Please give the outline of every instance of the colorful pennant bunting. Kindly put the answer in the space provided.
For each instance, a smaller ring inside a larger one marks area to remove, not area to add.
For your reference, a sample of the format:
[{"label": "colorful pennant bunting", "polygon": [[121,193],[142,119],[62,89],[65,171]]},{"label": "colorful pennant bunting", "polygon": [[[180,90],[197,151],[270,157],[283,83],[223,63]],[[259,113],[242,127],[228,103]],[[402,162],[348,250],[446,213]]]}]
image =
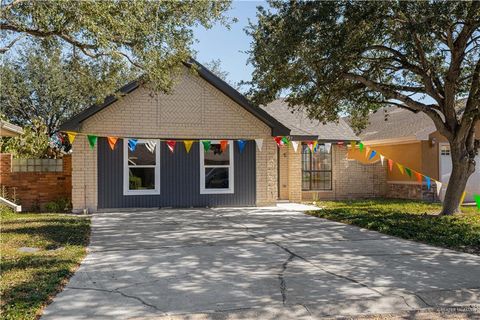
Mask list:
[{"label": "colorful pennant bunting", "polygon": [[373,159],[375,157],[377,153],[375,150],[372,150],[370,156],[369,155],[369,160]]},{"label": "colorful pennant bunting", "polygon": [[189,154],[191,148],[194,141],[192,140],[185,140],[183,141],[184,143],[185,149],[188,155],[188,152]]},{"label": "colorful pennant bunting", "polygon": [[389,159],[387,159],[388,167],[389,167],[389,171],[392,172],[393,168],[393,164],[394,164],[393,160]]},{"label": "colorful pennant bunting", "polygon": [[466,195],[466,191],[465,190],[462,194],[460,201],[460,205],[462,205],[465,199]]},{"label": "colorful pennant bunting", "polygon": [[291,143],[293,147],[295,154],[297,151],[299,143],[296,141],[291,141]]},{"label": "colorful pennant bunting", "polygon": [[474,195],[473,196],[475,201],[477,205],[477,207],[480,211],[480,195],[476,194]]},{"label": "colorful pennant bunting", "polygon": [[283,144],[283,145],[287,146],[289,143],[289,141],[287,137],[285,135],[284,138],[283,136],[281,140]]},{"label": "colorful pennant bunting", "polygon": [[416,176],[418,182],[421,183],[422,183],[423,179],[422,175],[418,172],[415,172],[415,176]]},{"label": "colorful pennant bunting", "polygon": [[359,144],[359,151],[362,152],[364,148],[364,145],[361,141]]},{"label": "colorful pennant bunting", "polygon": [[166,143],[169,149],[173,154],[175,146],[176,145],[176,141],[174,140],[168,140]]},{"label": "colorful pennant bunting", "polygon": [[133,152],[136,148],[138,140],[136,139],[129,139],[128,142],[128,147],[131,152]]},{"label": "colorful pennant bunting", "polygon": [[228,145],[228,141],[226,140],[221,140],[220,143],[220,148],[221,152],[224,152],[226,149]]},{"label": "colorful pennant bunting", "polygon": [[396,164],[397,166],[402,175],[404,174],[404,168],[401,164],[397,163]]},{"label": "colorful pennant bunting", "polygon": [[426,181],[428,191],[429,190],[431,189],[431,181],[430,177],[426,176],[424,176],[424,177]]},{"label": "colorful pennant bunting", "polygon": [[93,135],[87,135],[87,138],[91,149],[93,150],[98,138],[97,136]]},{"label": "colorful pennant bunting", "polygon": [[410,168],[406,167],[405,166],[405,171],[410,178],[412,177],[412,172]]},{"label": "colorful pennant bunting", "polygon": [[257,147],[260,152],[262,151],[263,143],[263,139],[255,139],[255,142]]},{"label": "colorful pennant bunting", "polygon": [[204,149],[205,153],[206,152],[210,149],[211,143],[211,141],[209,140],[203,140],[200,142],[202,142]]},{"label": "colorful pennant bunting", "polygon": [[116,143],[118,140],[118,138],[116,137],[107,137],[107,140],[109,145],[112,151],[113,150],[114,150]]},{"label": "colorful pennant bunting", "polygon": [[381,162],[382,167],[384,165],[384,161],[385,157],[381,154],[379,154]]},{"label": "colorful pennant bunting", "polygon": [[67,133],[68,139],[71,145],[72,144],[73,144],[74,141],[77,134],[78,133],[68,131]]},{"label": "colorful pennant bunting", "polygon": [[442,183],[440,181],[434,180],[436,185],[436,188],[437,196],[439,196],[442,188]]},{"label": "colorful pennant bunting", "polygon": [[239,149],[239,152],[242,153],[246,144],[246,141],[244,140],[237,140],[237,144]]},{"label": "colorful pennant bunting", "polygon": [[324,143],[325,148],[327,153],[330,153],[331,149],[331,145],[333,144],[329,143]]},{"label": "colorful pennant bunting", "polygon": [[153,154],[155,150],[156,144],[156,142],[151,140],[149,140],[145,142],[145,146],[149,152]]},{"label": "colorful pennant bunting", "polygon": [[278,147],[282,146],[282,137],[278,136],[274,137],[275,142],[276,142]]}]

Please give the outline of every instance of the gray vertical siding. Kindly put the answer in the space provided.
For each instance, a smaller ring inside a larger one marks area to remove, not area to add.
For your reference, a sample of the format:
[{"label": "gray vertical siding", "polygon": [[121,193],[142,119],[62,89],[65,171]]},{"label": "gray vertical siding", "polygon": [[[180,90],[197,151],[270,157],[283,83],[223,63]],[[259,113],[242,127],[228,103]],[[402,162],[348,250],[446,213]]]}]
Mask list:
[{"label": "gray vertical siding", "polygon": [[183,143],[177,143],[174,154],[170,152],[165,142],[161,142],[160,157],[160,195],[123,195],[123,140],[118,141],[113,152],[109,146],[106,138],[99,138],[98,145],[98,208],[128,208],[137,207],[141,208],[152,207],[177,207],[254,206],[256,201],[256,168],[255,161],[256,146],[254,141],[248,141],[243,152],[239,152],[237,144],[234,142],[234,194],[220,194],[212,195],[200,194],[200,166],[199,143],[193,143],[190,153],[186,153]]}]

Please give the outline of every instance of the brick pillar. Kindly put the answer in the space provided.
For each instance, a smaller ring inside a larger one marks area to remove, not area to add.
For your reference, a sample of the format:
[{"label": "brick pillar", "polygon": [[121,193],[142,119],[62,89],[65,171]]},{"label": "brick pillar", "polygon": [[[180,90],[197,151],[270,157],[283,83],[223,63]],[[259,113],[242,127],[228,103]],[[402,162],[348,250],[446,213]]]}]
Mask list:
[{"label": "brick pillar", "polygon": [[288,147],[288,178],[289,200],[292,202],[302,202],[302,179],[301,172],[302,174],[301,167],[301,145],[299,145],[296,153],[294,152],[293,147]]}]

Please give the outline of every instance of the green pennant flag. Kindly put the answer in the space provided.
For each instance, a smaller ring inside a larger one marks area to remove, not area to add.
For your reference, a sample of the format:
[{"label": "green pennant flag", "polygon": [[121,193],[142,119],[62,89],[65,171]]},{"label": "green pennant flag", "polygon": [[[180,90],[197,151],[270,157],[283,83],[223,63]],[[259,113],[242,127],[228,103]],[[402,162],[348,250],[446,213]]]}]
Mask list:
[{"label": "green pennant flag", "polygon": [[93,135],[87,135],[87,138],[91,149],[93,150],[98,138],[97,136]]},{"label": "green pennant flag", "polygon": [[410,169],[406,167],[405,166],[405,171],[411,179],[412,176],[412,172],[411,169]]},{"label": "green pennant flag", "polygon": [[211,141],[209,140],[202,140],[202,143],[204,147],[204,151],[206,152],[210,149],[211,143]]},{"label": "green pennant flag", "polygon": [[477,207],[480,211],[480,195],[476,194],[473,196],[475,201],[477,205]]},{"label": "green pennant flag", "polygon": [[359,144],[359,148],[360,152],[362,152],[364,147],[363,143],[361,141]]},{"label": "green pennant flag", "polygon": [[289,142],[288,138],[284,136],[281,140],[284,144],[284,145],[288,145],[289,143]]}]

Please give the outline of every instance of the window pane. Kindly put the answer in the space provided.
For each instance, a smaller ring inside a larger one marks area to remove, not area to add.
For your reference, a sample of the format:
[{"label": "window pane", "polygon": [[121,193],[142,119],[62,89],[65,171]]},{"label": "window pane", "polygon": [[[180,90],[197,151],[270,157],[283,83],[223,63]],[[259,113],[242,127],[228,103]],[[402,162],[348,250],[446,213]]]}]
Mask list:
[{"label": "window pane", "polygon": [[229,169],[227,168],[205,168],[205,188],[208,189],[214,189],[229,188]]},{"label": "window pane", "polygon": [[331,154],[326,152],[326,149],[324,145],[319,145],[316,152],[312,155],[312,170],[331,170]]},{"label": "window pane", "polygon": [[311,170],[310,169],[310,151],[307,145],[302,145],[302,170],[305,171]]},{"label": "window pane", "polygon": [[302,175],[302,189],[305,190],[310,190],[310,173],[308,172],[303,172]]},{"label": "window pane", "polygon": [[152,153],[147,147],[145,143],[142,143],[138,142],[135,149],[133,152],[129,149],[128,150],[128,163],[130,166],[139,165],[155,165],[156,153],[155,151],[157,147],[156,144],[151,146],[153,151]]},{"label": "window pane", "polygon": [[131,167],[129,170],[129,190],[136,190],[155,189],[155,168],[140,168]]},{"label": "window pane", "polygon": [[312,177],[312,189],[315,190],[330,190],[331,188],[331,172],[313,172],[311,173]]},{"label": "window pane", "polygon": [[204,154],[204,165],[229,165],[230,161],[229,160],[229,151],[230,145],[227,145],[226,149],[222,153],[220,146],[220,144],[211,144],[210,149],[206,152]]}]

